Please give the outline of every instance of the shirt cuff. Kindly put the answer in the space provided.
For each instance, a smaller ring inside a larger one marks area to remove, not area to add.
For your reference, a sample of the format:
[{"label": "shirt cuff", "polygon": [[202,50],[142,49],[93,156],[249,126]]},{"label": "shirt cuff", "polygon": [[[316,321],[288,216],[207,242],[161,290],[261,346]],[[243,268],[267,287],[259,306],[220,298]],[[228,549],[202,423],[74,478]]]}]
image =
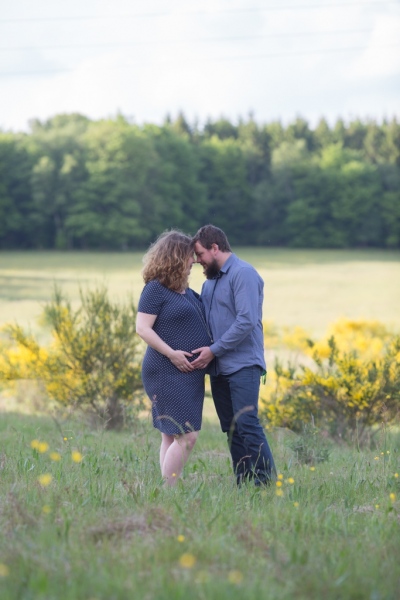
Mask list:
[{"label": "shirt cuff", "polygon": [[225,353],[218,342],[216,342],[209,347],[211,351],[216,357],[220,356]]}]

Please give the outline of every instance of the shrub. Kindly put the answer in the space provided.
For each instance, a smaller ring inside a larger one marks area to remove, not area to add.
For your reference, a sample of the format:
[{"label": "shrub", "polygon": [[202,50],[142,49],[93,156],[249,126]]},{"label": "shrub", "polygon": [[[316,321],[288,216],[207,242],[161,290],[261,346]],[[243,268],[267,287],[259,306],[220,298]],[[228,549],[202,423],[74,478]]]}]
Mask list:
[{"label": "shrub", "polygon": [[385,330],[385,335],[380,337],[380,343],[375,343],[371,335],[371,344],[361,344],[359,331],[356,336],[358,347],[352,350],[348,337],[345,345],[341,339],[342,349],[338,347],[335,336],[331,336],[327,344],[308,341],[313,360],[313,365],[296,367],[289,363],[285,366],[276,360],[273,375],[273,387],[270,386],[268,396],[263,400],[264,412],[273,425],[286,426],[295,431],[301,431],[303,423],[309,422],[312,417],[328,426],[330,433],[336,437],[347,437],[356,431],[361,441],[368,427],[384,421],[390,422],[394,420],[400,409],[400,336],[388,335]]},{"label": "shrub", "polygon": [[106,288],[102,287],[91,291],[80,292],[81,305],[77,309],[73,309],[68,299],[56,287],[52,299],[44,308],[43,319],[51,327],[52,342],[47,346],[41,346],[33,336],[25,333],[19,325],[7,325],[4,329],[12,344],[4,344],[0,358],[0,377],[10,382],[22,379],[34,379],[42,382],[49,398],[60,404],[75,407],[90,407],[104,419],[107,428],[120,428],[123,423],[123,403],[128,403],[138,409],[143,407],[143,399],[140,372],[139,339],[135,331],[136,308],[130,300],[125,306],[110,301]]}]

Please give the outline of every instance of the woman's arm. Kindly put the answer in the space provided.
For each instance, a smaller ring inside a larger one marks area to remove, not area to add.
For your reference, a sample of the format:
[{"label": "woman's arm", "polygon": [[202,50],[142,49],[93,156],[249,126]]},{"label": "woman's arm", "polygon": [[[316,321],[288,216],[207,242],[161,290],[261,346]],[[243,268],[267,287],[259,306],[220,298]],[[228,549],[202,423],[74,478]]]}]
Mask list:
[{"label": "woman's arm", "polygon": [[174,350],[160,338],[153,328],[157,315],[146,314],[138,311],[136,321],[136,332],[148,345],[168,358],[181,372],[189,372],[195,369],[190,362],[185,358],[193,355],[191,353],[180,350]]}]

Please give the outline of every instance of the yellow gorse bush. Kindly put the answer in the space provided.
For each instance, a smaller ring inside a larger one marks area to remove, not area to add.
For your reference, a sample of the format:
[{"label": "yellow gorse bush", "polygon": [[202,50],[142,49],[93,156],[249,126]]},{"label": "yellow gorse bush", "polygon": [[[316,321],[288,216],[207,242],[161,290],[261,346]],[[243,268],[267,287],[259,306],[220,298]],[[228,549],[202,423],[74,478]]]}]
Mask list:
[{"label": "yellow gorse bush", "polygon": [[312,417],[326,422],[333,434],[343,436],[357,428],[361,436],[366,427],[378,422],[394,418],[397,413],[400,400],[400,336],[390,333],[385,326],[375,321],[352,321],[341,319],[329,328],[330,337],[314,342],[298,330],[292,338],[292,342],[298,340],[297,348],[306,356],[311,356],[313,360],[312,365],[296,367],[289,364],[285,366],[276,360],[274,369],[270,376],[268,385],[262,388],[262,404],[264,412],[272,424],[278,426],[286,426],[294,430],[300,430],[302,423],[309,422]]},{"label": "yellow gorse bush", "polygon": [[41,381],[49,398],[61,404],[73,406],[90,406],[102,416],[110,428],[121,426],[123,417],[122,403],[129,403],[137,408],[142,408],[139,346],[140,341],[135,331],[136,310],[132,302],[122,305],[111,302],[105,288],[81,293],[81,306],[75,310],[57,288],[52,300],[44,309],[41,321],[51,327],[52,341],[47,347],[41,346],[33,336],[27,334],[17,325],[7,325],[2,329],[8,337],[0,346],[0,379],[10,383],[23,379],[31,379]]}]

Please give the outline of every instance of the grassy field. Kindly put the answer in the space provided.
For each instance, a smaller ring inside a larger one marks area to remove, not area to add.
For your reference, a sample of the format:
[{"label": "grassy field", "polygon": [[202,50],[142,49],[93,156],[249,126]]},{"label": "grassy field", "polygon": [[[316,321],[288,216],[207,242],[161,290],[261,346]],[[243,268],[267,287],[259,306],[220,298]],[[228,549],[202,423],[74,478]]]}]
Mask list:
[{"label": "grassy field", "polygon": [[[400,596],[400,429],[379,429],[373,449],[334,444],[328,461],[314,465],[303,465],[289,446],[295,434],[279,428],[268,433],[282,485],[264,489],[247,486],[235,488],[225,439],[219,428],[210,398],[206,398],[204,428],[178,488],[164,489],[159,475],[158,456],[159,436],[145,414],[120,433],[105,431],[76,416],[65,414],[52,416],[10,413],[10,406],[20,407],[32,393],[30,408],[35,407],[34,391],[22,384],[15,404],[4,391],[0,408],[0,600],[173,600],[177,599],[220,600],[397,600]],[[400,330],[400,253],[372,251],[323,251],[256,249],[238,249],[237,254],[255,265],[265,280],[264,317],[280,326],[300,325],[316,335],[322,335],[329,323],[341,317],[377,319]],[[0,256],[0,325],[13,320],[39,331],[36,319],[57,281],[75,302],[81,286],[107,283],[112,294],[123,301],[130,292],[137,300],[141,290],[141,254],[2,252]],[[203,277],[200,267],[194,265],[191,286],[200,291]],[[41,452],[31,447],[32,440],[42,441]]]},{"label": "grassy field", "polygon": [[[300,325],[316,336],[324,332],[328,324],[340,317],[376,319],[400,329],[400,252],[378,251],[304,250],[265,249],[238,249],[236,254],[255,265],[265,280],[264,318],[282,326]],[[35,330],[35,320],[40,312],[40,306],[50,298],[54,282],[59,283],[72,299],[77,299],[79,286],[91,285],[106,282],[114,296],[123,299],[130,293],[138,300],[142,286],[140,273],[142,253],[90,253],[0,252],[0,324],[14,319],[23,324],[29,324]],[[199,265],[194,265],[190,285],[199,292],[203,281],[202,269]]]},{"label": "grassy field", "polygon": [[[261,490],[250,485],[239,489],[233,484],[225,441],[217,426],[207,421],[186,470],[185,478],[175,490],[161,487],[158,463],[158,438],[146,420],[120,434],[89,428],[75,420],[5,414],[0,421],[1,450],[0,537],[0,596],[2,600],[54,600],[199,599],[366,600],[398,600],[400,585],[400,535],[399,434],[383,430],[377,438],[378,448],[362,451],[336,446],[329,461],[312,468],[299,464],[288,446],[288,433],[280,430],[269,435],[283,486]],[[33,439],[48,443],[49,449],[41,454],[30,447]]]}]

